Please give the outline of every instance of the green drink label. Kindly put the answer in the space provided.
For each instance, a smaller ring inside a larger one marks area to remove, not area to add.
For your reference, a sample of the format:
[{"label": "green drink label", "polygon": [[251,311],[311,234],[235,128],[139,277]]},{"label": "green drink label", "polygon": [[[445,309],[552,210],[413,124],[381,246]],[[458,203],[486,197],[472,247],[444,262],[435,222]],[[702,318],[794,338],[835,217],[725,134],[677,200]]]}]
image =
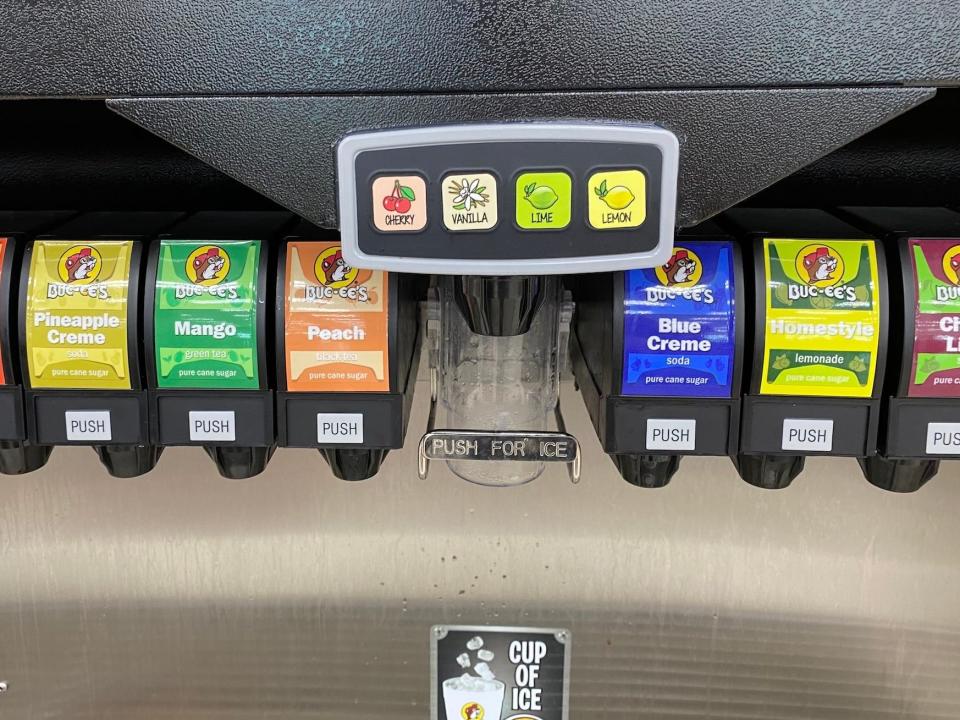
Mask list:
[{"label": "green drink label", "polygon": [[214,244],[185,240],[161,240],[156,285],[154,325],[157,380],[159,388],[256,389],[260,387],[258,362],[257,291],[260,251],[260,241],[222,241]]}]

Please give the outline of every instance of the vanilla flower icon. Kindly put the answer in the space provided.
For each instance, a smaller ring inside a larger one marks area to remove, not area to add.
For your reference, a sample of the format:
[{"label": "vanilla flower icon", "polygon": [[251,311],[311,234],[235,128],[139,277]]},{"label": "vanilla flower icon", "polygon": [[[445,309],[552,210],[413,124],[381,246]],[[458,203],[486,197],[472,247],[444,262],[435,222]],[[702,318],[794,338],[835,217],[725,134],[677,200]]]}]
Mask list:
[{"label": "vanilla flower icon", "polygon": [[467,178],[463,178],[459,184],[454,180],[448,188],[449,193],[455,196],[453,199],[453,208],[457,210],[464,210],[468,211],[475,205],[482,208],[488,201],[489,197],[485,192],[486,186],[479,186],[480,179],[476,178],[471,181]]}]

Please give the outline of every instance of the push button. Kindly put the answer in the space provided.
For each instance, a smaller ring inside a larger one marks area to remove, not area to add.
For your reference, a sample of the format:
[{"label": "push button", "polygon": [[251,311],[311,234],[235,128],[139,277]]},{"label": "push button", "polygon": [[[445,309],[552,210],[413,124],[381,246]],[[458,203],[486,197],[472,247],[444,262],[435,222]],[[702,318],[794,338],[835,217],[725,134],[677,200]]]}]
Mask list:
[{"label": "push button", "polygon": [[549,229],[562,229],[568,226],[571,218],[572,200],[572,183],[570,175],[565,172],[556,171],[552,172],[525,172],[517,177],[515,185],[516,205],[516,223],[519,228],[528,230]]},{"label": "push button", "polygon": [[380,232],[417,232],[423,229],[427,222],[426,185],[424,179],[417,175],[390,175],[377,177],[372,183],[373,219],[374,225]]},{"label": "push button", "polygon": [[632,228],[638,227],[644,222],[646,214],[646,182],[644,173],[639,170],[618,170],[597,172],[590,176],[587,189],[588,199],[588,217],[590,226],[598,230]]},{"label": "push button", "polygon": [[497,180],[491,173],[448,173],[441,182],[443,190],[443,219],[445,227],[452,232],[487,230],[494,228],[498,222],[498,209]]}]

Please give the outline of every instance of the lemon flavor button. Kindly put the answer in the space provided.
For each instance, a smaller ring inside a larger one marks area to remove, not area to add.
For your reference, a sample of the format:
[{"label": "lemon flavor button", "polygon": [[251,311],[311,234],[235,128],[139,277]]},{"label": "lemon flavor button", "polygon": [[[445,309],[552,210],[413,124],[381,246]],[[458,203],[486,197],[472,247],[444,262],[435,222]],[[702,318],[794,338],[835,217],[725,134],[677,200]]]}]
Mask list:
[{"label": "lemon flavor button", "polygon": [[591,227],[597,230],[631,228],[639,227],[645,220],[646,208],[645,174],[638,169],[595,172],[588,180],[588,217]]},{"label": "lemon flavor button", "polygon": [[568,226],[571,220],[572,200],[572,181],[570,175],[561,171],[527,172],[518,176],[515,183],[516,205],[516,225],[523,229],[561,229]]}]

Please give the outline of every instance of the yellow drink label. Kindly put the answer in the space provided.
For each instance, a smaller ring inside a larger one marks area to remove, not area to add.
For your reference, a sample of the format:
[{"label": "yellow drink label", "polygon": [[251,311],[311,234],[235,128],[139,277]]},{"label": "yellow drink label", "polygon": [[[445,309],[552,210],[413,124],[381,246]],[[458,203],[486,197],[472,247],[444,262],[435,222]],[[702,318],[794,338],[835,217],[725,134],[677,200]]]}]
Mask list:
[{"label": "yellow drink label", "polygon": [[127,324],[129,275],[133,243],[129,241],[96,241],[90,242],[41,240],[34,243],[30,264],[25,313],[25,338],[30,385],[35,388],[88,389],[131,389]]},{"label": "yellow drink label", "polygon": [[765,294],[766,318],[760,393],[766,395],[792,395],[838,397],[871,397],[873,391],[881,328],[876,247],[872,240],[765,239],[763,248],[766,283]]}]

